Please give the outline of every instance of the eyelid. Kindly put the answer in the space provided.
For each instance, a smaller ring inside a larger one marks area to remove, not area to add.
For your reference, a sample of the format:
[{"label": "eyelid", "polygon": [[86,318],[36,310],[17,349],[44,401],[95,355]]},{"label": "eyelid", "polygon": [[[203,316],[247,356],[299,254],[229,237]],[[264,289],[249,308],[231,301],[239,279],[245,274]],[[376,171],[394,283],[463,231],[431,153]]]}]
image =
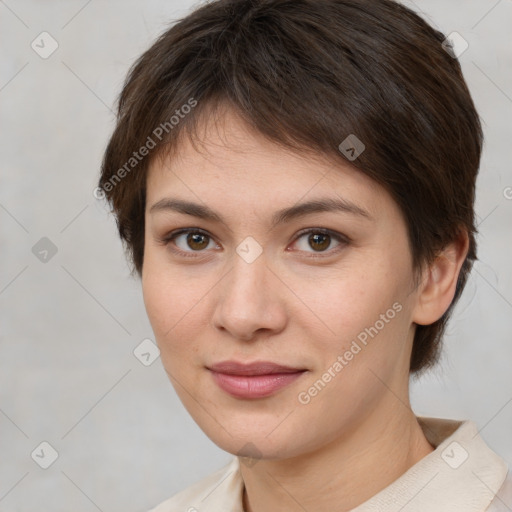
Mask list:
[{"label": "eyelid", "polygon": [[[351,243],[351,239],[347,236],[331,229],[318,227],[310,227],[303,229],[296,233],[291,243],[294,243],[303,236],[307,234],[314,233],[327,234],[337,241],[343,246]],[[167,246],[176,239],[179,235],[187,233],[197,233],[202,234],[215,241],[214,237],[204,229],[193,227],[187,228],[180,228],[171,232],[164,236],[157,239],[157,243]],[[335,248],[320,252],[294,251],[295,252],[303,252],[307,254],[306,258],[326,258],[338,252],[340,248]],[[173,252],[186,257],[201,257],[201,253],[205,253],[207,251],[184,251],[178,248],[172,248]]]}]

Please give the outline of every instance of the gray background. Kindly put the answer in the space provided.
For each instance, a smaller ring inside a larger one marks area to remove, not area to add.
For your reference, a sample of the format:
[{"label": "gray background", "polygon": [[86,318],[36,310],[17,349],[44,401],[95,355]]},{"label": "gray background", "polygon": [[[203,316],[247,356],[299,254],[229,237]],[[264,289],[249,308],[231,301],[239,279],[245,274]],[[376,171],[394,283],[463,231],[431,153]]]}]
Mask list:
[{"label": "gray background", "polygon": [[[132,354],[137,344],[153,335],[145,314],[139,282],[130,277],[113,221],[103,202],[93,198],[101,157],[115,120],[111,110],[130,64],[173,20],[187,13],[194,3],[187,1],[0,1],[0,28],[2,55],[0,65],[1,152],[0,232],[0,511],[142,512],[228,462],[232,456],[220,450],[200,431],[179,402],[158,359],[147,368]],[[486,142],[478,185],[479,259],[448,331],[441,366],[412,385],[412,398],[416,414],[474,420],[488,444],[510,463],[512,459],[512,296],[511,253],[512,183],[510,151],[512,100],[512,54],[508,36],[512,26],[512,0],[406,1],[447,34],[456,30],[470,43],[459,59],[485,126]],[[42,59],[29,45],[43,31],[48,31],[60,46],[48,59]],[[39,467],[30,455],[45,440],[57,450],[59,457],[47,470]],[[43,262],[31,250],[45,236],[57,247],[57,253]]]}]

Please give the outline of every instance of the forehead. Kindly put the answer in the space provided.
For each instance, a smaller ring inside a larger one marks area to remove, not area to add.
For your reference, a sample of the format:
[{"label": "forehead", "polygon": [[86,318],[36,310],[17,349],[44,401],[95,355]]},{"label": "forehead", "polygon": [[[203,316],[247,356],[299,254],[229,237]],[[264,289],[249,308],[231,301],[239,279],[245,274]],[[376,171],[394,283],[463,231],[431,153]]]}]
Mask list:
[{"label": "forehead", "polygon": [[193,141],[187,136],[182,136],[171,154],[153,160],[148,168],[147,191],[148,207],[167,193],[174,195],[181,193],[189,198],[195,197],[210,198],[225,207],[227,202],[264,203],[288,203],[329,193],[333,198],[340,195],[355,202],[364,202],[367,209],[376,214],[380,202],[393,201],[384,189],[342,157],[336,158],[308,149],[298,150],[284,147],[268,139],[248,125],[232,109],[225,109],[223,113],[200,122]]}]

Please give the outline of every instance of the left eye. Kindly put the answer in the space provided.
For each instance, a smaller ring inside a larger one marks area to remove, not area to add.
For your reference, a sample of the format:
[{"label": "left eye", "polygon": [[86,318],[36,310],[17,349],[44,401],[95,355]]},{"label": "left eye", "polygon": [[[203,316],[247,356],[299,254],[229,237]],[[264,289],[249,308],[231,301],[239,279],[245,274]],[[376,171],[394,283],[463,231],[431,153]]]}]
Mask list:
[{"label": "left eye", "polygon": [[307,252],[307,247],[313,248],[315,253],[332,252],[327,250],[332,243],[332,239],[338,242],[338,247],[332,250],[335,251],[348,243],[348,239],[341,234],[325,229],[311,229],[300,233],[295,240],[297,242],[304,238],[305,242],[303,248],[298,249]]},{"label": "left eye", "polygon": [[[313,249],[311,253],[314,258],[316,253],[333,252],[345,246],[349,242],[348,238],[341,234],[324,228],[309,229],[301,232],[295,238],[293,244],[303,240],[303,246],[299,247],[299,251],[308,252],[308,248]],[[182,229],[170,234],[161,240],[164,245],[168,245],[172,242],[178,248],[174,252],[183,253],[189,253],[186,255],[193,255],[193,253],[204,252],[212,242],[215,245],[212,237],[207,232],[197,229]],[[334,239],[338,244],[336,248],[332,250],[328,250],[332,243]]]}]

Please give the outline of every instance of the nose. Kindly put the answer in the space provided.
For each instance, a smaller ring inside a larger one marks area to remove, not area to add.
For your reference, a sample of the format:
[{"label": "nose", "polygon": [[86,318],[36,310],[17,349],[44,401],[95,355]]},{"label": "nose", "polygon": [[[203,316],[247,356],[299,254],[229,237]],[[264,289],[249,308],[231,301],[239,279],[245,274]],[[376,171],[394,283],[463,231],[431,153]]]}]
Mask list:
[{"label": "nose", "polygon": [[274,273],[263,254],[249,264],[237,254],[235,254],[233,267],[224,277],[216,288],[215,307],[212,321],[215,328],[228,332],[236,339],[246,341],[252,340],[260,335],[268,335],[277,333],[284,329],[287,319],[284,301],[284,286]]}]

